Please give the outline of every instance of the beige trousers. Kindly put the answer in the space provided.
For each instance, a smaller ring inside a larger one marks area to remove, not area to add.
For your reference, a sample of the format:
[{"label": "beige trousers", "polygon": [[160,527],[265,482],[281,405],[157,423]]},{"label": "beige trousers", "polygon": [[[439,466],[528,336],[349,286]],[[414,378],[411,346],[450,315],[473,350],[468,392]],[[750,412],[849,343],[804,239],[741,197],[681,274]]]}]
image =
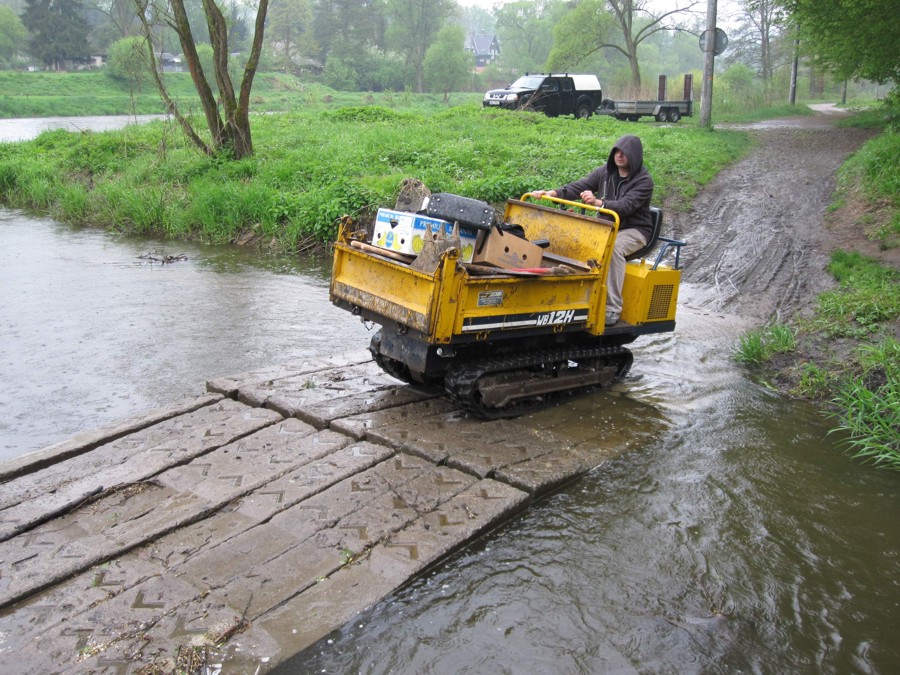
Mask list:
[{"label": "beige trousers", "polygon": [[631,254],[646,245],[646,239],[642,233],[635,229],[626,229],[618,233],[614,247],[607,280],[608,292],[606,310],[607,315],[611,314],[618,318],[622,310],[622,290],[625,273],[625,256]]}]

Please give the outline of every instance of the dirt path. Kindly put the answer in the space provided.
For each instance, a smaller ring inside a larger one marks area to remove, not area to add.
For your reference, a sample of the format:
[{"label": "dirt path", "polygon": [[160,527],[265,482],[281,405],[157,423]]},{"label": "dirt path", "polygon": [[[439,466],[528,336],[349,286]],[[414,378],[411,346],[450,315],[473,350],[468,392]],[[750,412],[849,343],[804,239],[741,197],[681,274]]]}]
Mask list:
[{"label": "dirt path", "polygon": [[831,201],[837,171],[844,159],[875,134],[870,130],[833,127],[833,119],[844,114],[829,106],[820,106],[815,116],[729,127],[749,130],[757,145],[746,158],[724,171],[703,190],[689,213],[673,215],[675,236],[690,242],[684,252],[686,282],[692,286],[689,302],[694,307],[765,319],[784,318],[812,303],[817,294],[833,285],[831,278],[824,270],[830,251],[838,247],[864,248],[861,231],[827,227],[825,223],[826,210]]}]

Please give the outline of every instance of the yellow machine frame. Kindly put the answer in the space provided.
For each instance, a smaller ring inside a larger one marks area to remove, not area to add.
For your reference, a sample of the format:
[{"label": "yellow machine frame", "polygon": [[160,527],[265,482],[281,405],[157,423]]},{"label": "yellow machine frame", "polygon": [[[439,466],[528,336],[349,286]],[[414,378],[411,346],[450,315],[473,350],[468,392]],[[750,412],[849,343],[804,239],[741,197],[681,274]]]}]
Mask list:
[{"label": "yellow machine frame", "polygon": [[[507,200],[503,222],[521,225],[528,240],[548,239],[552,253],[587,265],[587,271],[568,268],[568,273],[534,274],[498,269],[495,276],[470,275],[455,249],[445,252],[434,274],[425,274],[399,262],[352,246],[359,237],[349,217],[343,218],[335,248],[330,300],[384,326],[394,325],[401,333],[410,331],[420,341],[434,345],[488,340],[512,333],[583,331],[598,336],[623,330],[605,327],[606,278],[620,219],[613,211],[553,198],[560,205],[596,213],[588,215],[524,201],[528,194],[519,200]],[[627,263],[623,295],[623,319],[635,335],[673,329],[681,271],[645,261]]]}]

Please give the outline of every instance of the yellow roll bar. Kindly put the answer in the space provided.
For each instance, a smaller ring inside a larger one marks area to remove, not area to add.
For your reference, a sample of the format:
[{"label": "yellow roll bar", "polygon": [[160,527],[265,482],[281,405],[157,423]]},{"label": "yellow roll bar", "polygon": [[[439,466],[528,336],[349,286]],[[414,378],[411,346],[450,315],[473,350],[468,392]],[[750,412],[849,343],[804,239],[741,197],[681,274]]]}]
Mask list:
[{"label": "yellow roll bar", "polygon": [[620,218],[616,212],[604,208],[554,197],[544,195],[539,198],[534,198],[530,191],[522,195],[520,201],[524,201],[528,197],[535,199],[543,199],[560,204],[586,210],[592,210],[598,213],[602,213],[611,216],[614,222],[616,232],[618,231],[620,223]]}]

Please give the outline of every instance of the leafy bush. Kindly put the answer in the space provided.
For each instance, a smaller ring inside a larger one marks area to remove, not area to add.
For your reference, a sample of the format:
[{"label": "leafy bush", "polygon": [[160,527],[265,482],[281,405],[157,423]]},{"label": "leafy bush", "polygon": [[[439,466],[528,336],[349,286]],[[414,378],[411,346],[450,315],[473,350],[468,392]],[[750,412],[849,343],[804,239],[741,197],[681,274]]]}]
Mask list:
[{"label": "leafy bush", "polygon": [[110,77],[137,86],[150,78],[151,73],[149,56],[146,40],[140,36],[132,36],[116,40],[109,48],[105,72]]}]

